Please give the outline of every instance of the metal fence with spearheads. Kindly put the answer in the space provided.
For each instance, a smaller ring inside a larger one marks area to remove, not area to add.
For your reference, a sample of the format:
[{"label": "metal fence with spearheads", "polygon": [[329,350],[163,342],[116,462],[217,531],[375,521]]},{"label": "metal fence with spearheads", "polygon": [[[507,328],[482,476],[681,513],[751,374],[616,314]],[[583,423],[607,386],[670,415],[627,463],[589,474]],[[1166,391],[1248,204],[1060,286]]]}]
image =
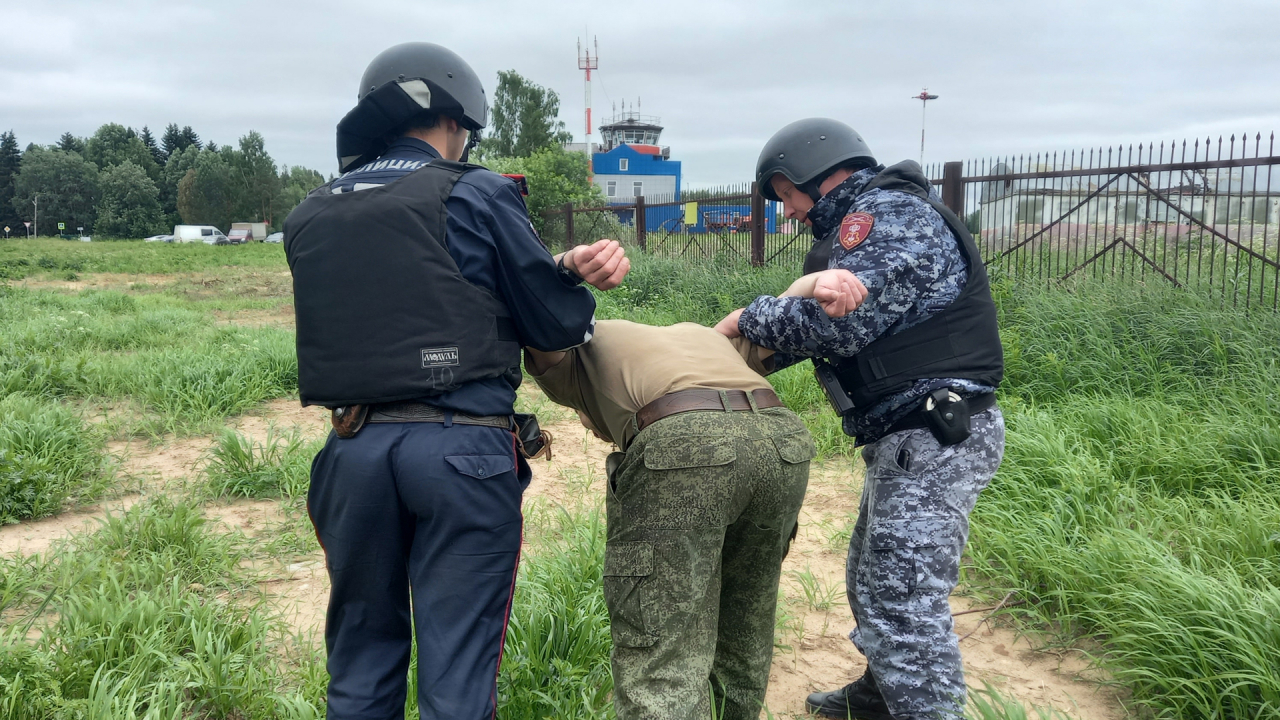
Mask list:
[{"label": "metal fence with spearheads", "polygon": [[[1038,280],[1066,280],[1079,275],[1153,277],[1177,286],[1216,292],[1225,302],[1244,307],[1280,308],[1280,157],[1275,154],[1274,138],[1259,135],[1221,138],[954,162],[925,167],[947,206],[964,218],[977,239],[988,267],[1009,275]],[[780,203],[765,200],[753,183],[684,193],[679,199],[637,196],[609,206],[582,208],[566,207],[544,212],[544,240],[559,249],[611,236],[654,255],[745,260],[754,265],[783,264],[799,269],[812,240],[807,226],[785,217]]]}]

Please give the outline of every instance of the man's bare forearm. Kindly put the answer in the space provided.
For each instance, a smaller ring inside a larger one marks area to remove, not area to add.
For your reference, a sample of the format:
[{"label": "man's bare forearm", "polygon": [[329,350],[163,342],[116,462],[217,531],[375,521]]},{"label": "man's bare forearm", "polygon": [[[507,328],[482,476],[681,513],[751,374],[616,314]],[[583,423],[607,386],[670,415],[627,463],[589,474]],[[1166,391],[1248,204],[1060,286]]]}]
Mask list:
[{"label": "man's bare forearm", "polygon": [[540,375],[559,364],[566,357],[566,352],[562,351],[544,352],[529,347],[525,347],[527,361],[532,364],[534,373]]}]

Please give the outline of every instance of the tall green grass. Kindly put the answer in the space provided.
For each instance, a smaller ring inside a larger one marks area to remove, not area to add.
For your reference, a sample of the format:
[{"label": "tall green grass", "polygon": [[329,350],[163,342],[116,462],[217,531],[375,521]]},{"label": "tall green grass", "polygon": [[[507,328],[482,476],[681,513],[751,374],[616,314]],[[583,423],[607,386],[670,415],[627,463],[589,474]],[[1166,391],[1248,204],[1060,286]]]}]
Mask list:
[{"label": "tall green grass", "polygon": [[277,617],[240,593],[253,579],[242,567],[247,545],[242,537],[209,529],[196,506],[157,498],[108,519],[96,533],[75,538],[46,558],[0,560],[7,596],[18,600],[6,615],[17,620],[0,636],[0,720],[164,718],[313,719],[322,715],[315,700],[324,690],[318,655],[290,639]]},{"label": "tall green grass", "polygon": [[51,515],[59,511],[66,502],[92,497],[102,491],[111,478],[103,450],[103,438],[80,418],[60,404],[20,394],[11,394],[0,399],[0,525]]},{"label": "tall green grass", "polygon": [[1216,301],[1165,287],[1096,282],[1059,289],[1008,288],[1000,297],[1008,363],[1004,400],[1009,430],[1005,463],[974,511],[971,550],[976,571],[969,580],[1001,593],[1014,589],[1031,603],[1022,609],[1038,625],[1057,628],[1067,642],[1080,632],[1100,639],[1099,663],[1157,717],[1280,718],[1280,414],[1275,411],[1274,389],[1280,386],[1280,319],[1268,312],[1251,315],[1224,309]]},{"label": "tall green grass", "polygon": [[296,430],[291,434],[281,435],[272,430],[264,441],[257,441],[225,427],[211,449],[209,459],[204,469],[207,489],[213,496],[228,497],[273,497],[296,498],[305,497],[308,488],[311,462],[322,446],[322,441],[304,441]]},{"label": "tall green grass", "polygon": [[155,416],[158,431],[173,432],[197,430],[268,399],[287,396],[296,392],[297,372],[292,332],[268,328],[245,328],[216,325],[209,314],[181,306],[162,296],[136,296],[114,291],[86,291],[75,295],[0,287],[0,393],[22,392],[49,398],[71,397],[135,401]]}]

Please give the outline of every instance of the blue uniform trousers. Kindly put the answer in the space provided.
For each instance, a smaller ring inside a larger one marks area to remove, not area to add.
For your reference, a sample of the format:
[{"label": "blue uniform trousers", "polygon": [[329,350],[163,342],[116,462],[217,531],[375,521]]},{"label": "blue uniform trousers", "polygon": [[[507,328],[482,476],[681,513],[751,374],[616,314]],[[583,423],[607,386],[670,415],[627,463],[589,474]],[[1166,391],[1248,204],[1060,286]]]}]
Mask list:
[{"label": "blue uniform trousers", "polygon": [[308,508],[324,550],[332,587],[325,632],[330,676],[327,717],[331,720],[398,720],[403,718],[413,632],[419,649],[417,674],[420,717],[471,720],[494,718],[497,674],[510,608],[522,534],[521,495],[530,478],[528,466],[516,453],[513,433],[498,428],[440,423],[367,424],[354,438],[341,439],[332,434],[313,462]]}]

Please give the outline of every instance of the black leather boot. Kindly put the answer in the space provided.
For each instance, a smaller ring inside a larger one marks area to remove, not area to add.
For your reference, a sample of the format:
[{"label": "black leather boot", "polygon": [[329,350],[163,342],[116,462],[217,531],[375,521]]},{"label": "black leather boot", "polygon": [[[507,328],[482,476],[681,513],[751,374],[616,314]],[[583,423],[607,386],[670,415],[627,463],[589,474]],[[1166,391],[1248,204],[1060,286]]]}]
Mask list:
[{"label": "black leather boot", "polygon": [[806,709],[813,714],[846,720],[894,720],[869,669],[861,678],[838,690],[812,693],[806,698]]}]

